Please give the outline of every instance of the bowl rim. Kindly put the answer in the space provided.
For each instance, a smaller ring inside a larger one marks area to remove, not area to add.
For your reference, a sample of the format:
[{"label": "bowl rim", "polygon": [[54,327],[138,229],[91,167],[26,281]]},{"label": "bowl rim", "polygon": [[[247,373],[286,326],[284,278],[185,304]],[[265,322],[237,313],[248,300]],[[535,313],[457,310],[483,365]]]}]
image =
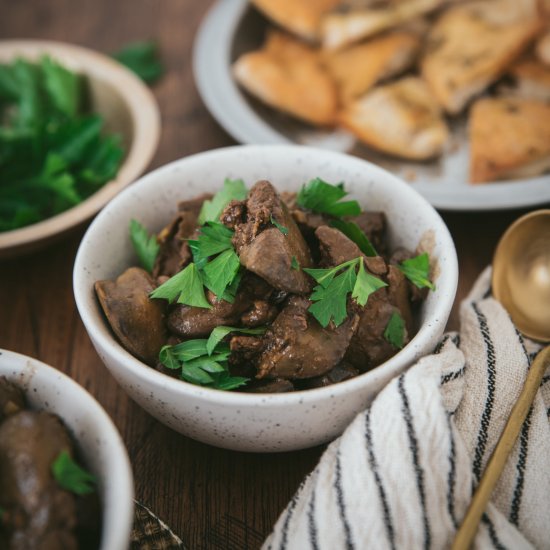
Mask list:
[{"label": "bowl rim", "polygon": [[[403,370],[402,360],[413,350],[413,343],[423,350],[447,320],[454,302],[458,281],[458,261],[455,246],[447,226],[439,214],[429,202],[405,182],[384,169],[365,160],[342,153],[298,145],[261,145],[235,145],[202,152],[175,160],[141,177],[130,189],[126,189],[105,207],[89,226],[78,248],[73,271],[73,287],[77,308],[84,324],[94,344],[98,343],[126,371],[153,387],[183,395],[191,395],[199,401],[208,402],[214,400],[221,405],[248,407],[254,408],[260,405],[273,404],[284,406],[299,402],[307,403],[328,398],[342,397],[352,388],[358,389],[370,385],[371,381],[387,377],[389,370],[392,378]],[[181,166],[191,162],[207,161],[213,157],[233,154],[243,150],[264,155],[266,151],[284,152],[289,155],[297,153],[335,157],[368,169],[371,177],[382,174],[404,188],[403,192],[418,200],[432,215],[447,254],[444,292],[440,297],[429,320],[425,321],[412,340],[390,359],[380,365],[385,367],[383,375],[378,367],[351,379],[325,387],[282,393],[254,393],[223,391],[194,385],[161,373],[142,362],[124,349],[110,332],[105,336],[96,330],[94,315],[86,307],[86,290],[81,280],[85,263],[85,250],[89,244],[90,236],[108,215],[110,209],[132,193],[139,193],[140,188],[152,185],[159,178],[177,168],[181,175]],[[413,358],[409,358],[404,364],[412,363]]]},{"label": "bowl rim", "polygon": [[144,83],[127,68],[105,54],[78,45],[48,40],[19,39],[15,40],[0,40],[0,58],[5,52],[13,57],[18,55],[36,57],[43,54],[61,58],[73,58],[77,64],[82,65],[82,73],[104,80],[116,88],[122,100],[129,110],[133,126],[133,140],[115,178],[102,186],[99,190],[77,205],[61,213],[31,225],[8,231],[0,232],[0,254],[6,253],[29,244],[37,243],[64,232],[87,220],[97,212],[122,189],[129,184],[144,171],[156,151],[160,136],[161,124],[160,112],[154,95]]},{"label": "bowl rim", "polygon": [[[105,452],[110,458],[115,458],[110,464],[108,476],[104,476],[104,497],[102,501],[102,513],[101,550],[125,549],[130,539],[130,534],[133,521],[133,508],[134,488],[131,464],[122,438],[110,417],[94,397],[83,387],[63,372],[33,357],[5,349],[0,349],[0,376],[23,375],[27,366],[32,366],[33,372],[29,377],[28,384],[39,375],[40,381],[60,391],[59,399],[63,399],[63,393],[72,393],[77,395],[82,408],[88,411],[93,419],[96,432],[106,439]],[[110,519],[107,515],[109,505],[116,506],[117,516]],[[78,441],[78,435],[73,433],[73,438]],[[113,484],[118,488],[113,491]]]}]

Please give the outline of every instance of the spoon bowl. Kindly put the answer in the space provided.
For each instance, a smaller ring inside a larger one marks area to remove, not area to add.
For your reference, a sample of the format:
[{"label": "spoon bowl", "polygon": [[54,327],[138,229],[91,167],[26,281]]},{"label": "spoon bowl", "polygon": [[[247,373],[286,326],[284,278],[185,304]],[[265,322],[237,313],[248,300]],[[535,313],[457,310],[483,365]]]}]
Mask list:
[{"label": "spoon bowl", "polygon": [[521,217],[512,224],[503,235],[496,249],[493,261],[493,295],[503,305],[520,332],[532,339],[545,342],[550,341],[550,209],[534,211]]}]

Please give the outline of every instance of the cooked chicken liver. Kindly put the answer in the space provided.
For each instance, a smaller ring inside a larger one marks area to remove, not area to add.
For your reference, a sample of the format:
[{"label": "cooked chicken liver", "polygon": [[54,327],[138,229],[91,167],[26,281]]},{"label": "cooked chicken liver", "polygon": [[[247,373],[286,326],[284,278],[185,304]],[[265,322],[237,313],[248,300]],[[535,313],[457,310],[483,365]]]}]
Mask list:
[{"label": "cooked chicken liver", "polygon": [[160,248],[153,270],[153,277],[165,276],[171,277],[177,273],[187,265],[192,260],[192,255],[188,244],[188,240],[196,229],[198,219],[203,202],[213,196],[209,194],[204,194],[194,199],[178,203],[178,213],[171,223],[160,232],[157,238]]},{"label": "cooked chicken liver", "polygon": [[[296,294],[305,294],[311,290],[311,280],[303,271],[292,268],[292,260],[295,259],[301,267],[312,267],[312,259],[308,246],[284,203],[272,185],[266,181],[260,181],[253,186],[245,203],[246,213],[243,222],[234,224],[235,234],[233,240],[234,246],[243,266],[264,279],[274,288]],[[274,222],[286,229],[286,235],[277,227]],[[226,215],[222,214],[222,221]],[[235,208],[234,203],[230,208]]]},{"label": "cooked chicken liver", "polygon": [[306,311],[311,304],[308,299],[293,295],[289,300],[288,304],[277,317],[264,337],[264,350],[259,358],[257,378],[277,378],[296,379],[320,376],[332,369],[341,360],[356,329],[358,318],[354,315],[335,328],[331,327],[324,328]]},{"label": "cooked chicken liver", "polygon": [[166,339],[166,331],[164,326],[163,313],[165,305],[162,301],[149,299],[149,295],[156,287],[155,281],[147,272],[140,268],[134,267],[128,269],[114,281],[106,280],[96,282],[95,289],[100,303],[111,327],[125,348],[148,364],[154,366],[157,360],[159,352]]}]

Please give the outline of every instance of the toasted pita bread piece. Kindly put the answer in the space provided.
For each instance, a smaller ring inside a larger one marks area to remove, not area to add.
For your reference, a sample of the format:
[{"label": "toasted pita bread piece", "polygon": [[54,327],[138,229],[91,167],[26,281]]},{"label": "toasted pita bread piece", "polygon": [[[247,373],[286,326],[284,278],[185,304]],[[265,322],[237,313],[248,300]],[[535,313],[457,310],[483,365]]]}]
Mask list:
[{"label": "toasted pita bread piece", "polygon": [[397,75],[412,65],[420,46],[420,39],[413,34],[404,32],[391,32],[391,33],[358,45],[342,50],[327,53],[324,58],[329,72],[337,83],[339,90],[341,102],[346,103],[363,94],[381,80]]},{"label": "toasted pita bread piece", "polygon": [[419,16],[430,12],[443,4],[444,0],[408,0],[400,3],[393,4],[385,8],[353,10],[348,13],[333,13],[324,16],[321,21],[321,37],[323,47],[327,49],[338,49],[410,21]]},{"label": "toasted pita bread piece", "polygon": [[470,144],[470,182],[475,183],[491,182],[505,178],[510,179],[536,176],[550,168],[550,105],[540,101],[517,98],[483,98],[474,103],[470,112],[469,128]]},{"label": "toasted pita bread piece", "polygon": [[499,90],[499,95],[513,96],[550,102],[550,67],[534,59],[525,59],[514,64],[510,69],[507,74],[513,78],[514,84],[511,86],[502,86]]},{"label": "toasted pita bread piece", "polygon": [[484,90],[503,73],[513,60],[524,50],[540,29],[541,23],[538,18],[528,14],[511,20],[511,14],[523,13],[515,5],[508,9],[509,1],[486,1],[457,6],[446,11],[435,24],[428,38],[427,52],[421,62],[421,72],[440,104],[451,114],[459,113],[470,100]]},{"label": "toasted pita bread piece", "polygon": [[310,41],[318,39],[320,21],[322,16],[329,12],[341,3],[341,0],[251,0],[252,4],[274,22],[288,31]]},{"label": "toasted pita bread piece", "polygon": [[535,49],[536,54],[539,60],[545,64],[545,65],[550,66],[550,31],[548,31],[537,41]]},{"label": "toasted pita bread piece", "polygon": [[440,155],[449,136],[447,126],[441,115],[441,109],[433,97],[425,83],[418,77],[408,77],[384,86],[379,86],[349,105],[339,116],[341,123],[355,134],[358,138],[371,147],[380,151],[409,159],[424,160]]},{"label": "toasted pita bread piece", "polygon": [[317,51],[296,39],[277,31],[272,31],[268,35],[265,45],[262,49],[242,55],[233,65],[233,73],[238,83],[254,96],[268,105],[309,123],[321,126],[332,125],[335,121],[338,103],[336,86],[322,65]]}]

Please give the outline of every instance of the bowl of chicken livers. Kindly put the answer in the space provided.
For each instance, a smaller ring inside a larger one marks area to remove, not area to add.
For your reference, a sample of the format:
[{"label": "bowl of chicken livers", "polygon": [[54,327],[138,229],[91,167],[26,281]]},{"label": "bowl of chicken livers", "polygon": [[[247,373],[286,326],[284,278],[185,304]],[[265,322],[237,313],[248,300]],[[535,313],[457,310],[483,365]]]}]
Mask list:
[{"label": "bowl of chicken livers", "polygon": [[98,354],[119,383],[137,403],[166,425],[190,437],[217,446],[246,451],[282,451],[309,447],[334,438],[387,382],[433,348],[443,331],[455,296],[458,270],[455,247],[444,223],[428,202],[402,181],[377,166],[346,155],[306,147],[278,146],[238,146],[207,152],[181,159],[148,174],[114,199],[94,220],[81,242],[74,268],[74,291],[79,312]]}]

